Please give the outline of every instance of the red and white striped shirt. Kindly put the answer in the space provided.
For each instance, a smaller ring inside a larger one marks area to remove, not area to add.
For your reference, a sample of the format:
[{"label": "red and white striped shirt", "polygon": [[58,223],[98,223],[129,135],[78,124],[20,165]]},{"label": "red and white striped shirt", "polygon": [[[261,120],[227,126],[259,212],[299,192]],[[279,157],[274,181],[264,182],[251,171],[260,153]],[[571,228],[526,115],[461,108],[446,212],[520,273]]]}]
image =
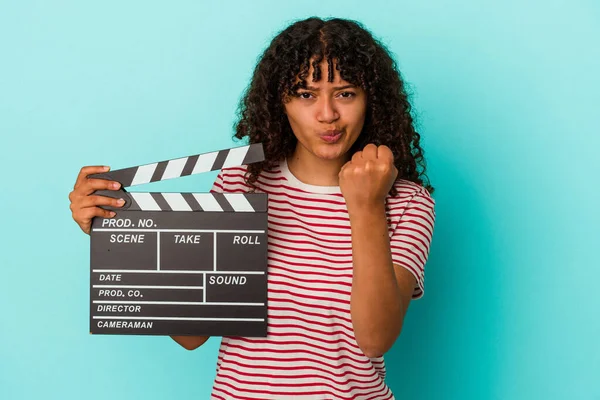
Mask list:
[{"label": "red and white striped shirt", "polygon": [[[262,173],[257,183],[257,192],[268,193],[268,334],[267,338],[223,337],[219,352],[212,399],[395,399],[385,381],[386,368],[383,357],[369,358],[361,351],[355,339],[350,313],[350,302],[353,273],[350,223],[344,199],[339,188],[308,185],[293,177],[284,159],[277,168]],[[434,200],[424,188],[412,182],[400,180],[395,183],[398,193],[394,198],[388,197],[388,222],[393,262],[407,268],[418,279],[412,298],[419,298],[423,295],[424,267],[428,256],[435,217]],[[246,166],[221,169],[211,191],[222,193],[246,193],[250,188],[244,181]]]}]

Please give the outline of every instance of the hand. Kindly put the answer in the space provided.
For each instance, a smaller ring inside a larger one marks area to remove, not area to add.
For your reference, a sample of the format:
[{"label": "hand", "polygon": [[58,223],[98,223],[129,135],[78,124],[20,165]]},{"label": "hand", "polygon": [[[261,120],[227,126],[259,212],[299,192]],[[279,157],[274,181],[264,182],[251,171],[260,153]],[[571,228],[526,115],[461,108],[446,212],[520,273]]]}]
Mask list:
[{"label": "hand", "polygon": [[368,144],[363,150],[355,153],[350,161],[345,164],[340,171],[339,176],[339,185],[349,210],[358,210],[368,207],[378,206],[384,204],[385,199],[398,175],[398,171],[394,164],[394,157],[392,151],[385,145],[377,146],[373,144]]},{"label": "hand", "polygon": [[103,209],[97,206],[107,206],[120,207],[125,203],[122,200],[98,195],[92,195],[93,191],[106,189],[109,190],[117,190],[121,187],[118,182],[102,179],[97,179],[87,178],[91,174],[107,172],[109,167],[95,166],[88,166],[81,169],[76,181],[73,191],[70,192],[69,199],[71,203],[70,208],[72,212],[72,216],[75,221],[85,233],[89,234],[91,229],[91,224],[93,217],[98,216],[106,218],[110,218],[114,217],[115,213],[111,211]]}]

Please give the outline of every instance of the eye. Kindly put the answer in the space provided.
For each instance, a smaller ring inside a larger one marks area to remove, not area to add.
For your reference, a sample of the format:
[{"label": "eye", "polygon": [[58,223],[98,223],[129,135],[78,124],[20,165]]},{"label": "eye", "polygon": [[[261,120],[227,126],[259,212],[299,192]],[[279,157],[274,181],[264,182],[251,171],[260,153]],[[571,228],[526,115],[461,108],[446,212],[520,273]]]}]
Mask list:
[{"label": "eye", "polygon": [[297,96],[303,99],[309,99],[311,95],[311,93],[307,92],[297,92]]},{"label": "eye", "polygon": [[353,92],[341,92],[340,95],[342,98],[350,98],[355,96],[355,93]]}]

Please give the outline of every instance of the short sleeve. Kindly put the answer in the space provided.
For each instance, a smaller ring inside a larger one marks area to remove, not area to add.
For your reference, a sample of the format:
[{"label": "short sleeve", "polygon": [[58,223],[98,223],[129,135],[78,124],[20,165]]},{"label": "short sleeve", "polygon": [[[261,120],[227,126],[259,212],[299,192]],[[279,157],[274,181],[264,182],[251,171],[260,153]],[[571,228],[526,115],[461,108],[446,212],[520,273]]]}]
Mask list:
[{"label": "short sleeve", "polygon": [[400,265],[410,271],[415,277],[417,282],[413,294],[413,299],[417,299],[422,297],[424,293],[424,287],[425,265],[429,255],[430,245],[432,240],[435,218],[435,202],[429,193],[424,188],[420,187],[411,197],[392,233],[390,239],[391,251],[393,263]]},{"label": "short sleeve", "polygon": [[210,190],[211,193],[224,193],[225,182],[224,179],[224,173],[222,169],[218,174]]},{"label": "short sleeve", "polygon": [[247,193],[249,188],[245,181],[246,167],[228,167],[221,169],[216,177],[210,190],[211,193],[217,193],[221,194],[230,193]]}]

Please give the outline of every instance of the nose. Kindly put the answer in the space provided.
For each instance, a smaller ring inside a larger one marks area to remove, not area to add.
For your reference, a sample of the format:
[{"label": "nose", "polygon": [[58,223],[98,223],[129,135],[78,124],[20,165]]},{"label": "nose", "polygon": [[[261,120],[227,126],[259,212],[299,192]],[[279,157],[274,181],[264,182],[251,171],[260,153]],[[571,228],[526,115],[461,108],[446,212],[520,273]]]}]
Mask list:
[{"label": "nose", "polygon": [[336,107],[335,102],[328,96],[322,96],[320,100],[319,104],[317,108],[317,118],[319,122],[328,123],[335,121],[339,118],[339,114]]}]

